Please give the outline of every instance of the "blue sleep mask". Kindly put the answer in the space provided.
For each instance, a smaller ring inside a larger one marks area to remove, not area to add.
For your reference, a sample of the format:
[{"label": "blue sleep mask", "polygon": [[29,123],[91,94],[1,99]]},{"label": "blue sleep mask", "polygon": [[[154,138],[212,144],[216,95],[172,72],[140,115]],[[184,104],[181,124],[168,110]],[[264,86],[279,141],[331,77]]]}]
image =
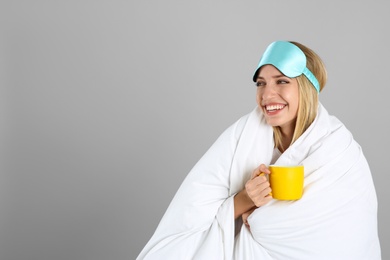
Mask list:
[{"label": "blue sleep mask", "polygon": [[319,82],[314,75],[306,66],[306,57],[302,50],[295,45],[289,42],[283,41],[277,41],[270,44],[265,51],[261,58],[253,77],[253,81],[256,82],[259,69],[263,66],[269,64],[275,67],[286,76],[290,78],[294,78],[303,74],[307,77],[319,94],[320,90]]}]

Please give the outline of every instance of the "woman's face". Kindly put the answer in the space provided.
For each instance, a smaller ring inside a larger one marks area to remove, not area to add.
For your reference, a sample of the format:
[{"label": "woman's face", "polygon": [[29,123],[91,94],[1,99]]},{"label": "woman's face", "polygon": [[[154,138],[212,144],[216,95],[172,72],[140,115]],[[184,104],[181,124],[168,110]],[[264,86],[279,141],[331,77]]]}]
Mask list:
[{"label": "woman's face", "polygon": [[296,78],[288,78],[272,65],[265,65],[260,69],[256,83],[257,87],[257,103],[264,113],[267,123],[272,126],[280,126],[283,132],[287,134],[292,134],[294,130],[298,110],[299,98],[298,83]]}]

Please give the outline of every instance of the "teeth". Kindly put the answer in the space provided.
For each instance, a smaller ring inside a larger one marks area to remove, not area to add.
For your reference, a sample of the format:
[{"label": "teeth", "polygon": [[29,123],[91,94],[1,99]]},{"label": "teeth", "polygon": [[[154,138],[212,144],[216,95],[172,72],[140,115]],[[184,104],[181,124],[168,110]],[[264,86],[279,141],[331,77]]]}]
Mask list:
[{"label": "teeth", "polygon": [[279,110],[284,108],[284,105],[268,105],[270,106],[266,106],[266,110],[269,111],[275,110]]}]

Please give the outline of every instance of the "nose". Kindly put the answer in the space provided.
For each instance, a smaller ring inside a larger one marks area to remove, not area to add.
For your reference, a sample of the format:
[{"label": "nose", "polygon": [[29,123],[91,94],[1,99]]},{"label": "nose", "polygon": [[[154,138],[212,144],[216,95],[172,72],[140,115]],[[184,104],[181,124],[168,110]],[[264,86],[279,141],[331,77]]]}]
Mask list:
[{"label": "nose", "polygon": [[268,84],[262,88],[261,93],[261,97],[263,100],[267,100],[273,97],[274,95],[275,97],[276,92],[273,84]]}]

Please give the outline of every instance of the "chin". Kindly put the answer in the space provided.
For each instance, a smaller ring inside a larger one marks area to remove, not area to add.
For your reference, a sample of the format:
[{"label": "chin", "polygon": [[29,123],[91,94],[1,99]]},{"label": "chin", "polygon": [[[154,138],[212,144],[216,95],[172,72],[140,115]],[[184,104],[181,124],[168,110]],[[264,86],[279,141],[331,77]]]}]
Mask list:
[{"label": "chin", "polygon": [[266,120],[267,124],[273,127],[279,126],[281,124],[279,123],[274,121],[276,120],[270,120],[266,118]]}]

